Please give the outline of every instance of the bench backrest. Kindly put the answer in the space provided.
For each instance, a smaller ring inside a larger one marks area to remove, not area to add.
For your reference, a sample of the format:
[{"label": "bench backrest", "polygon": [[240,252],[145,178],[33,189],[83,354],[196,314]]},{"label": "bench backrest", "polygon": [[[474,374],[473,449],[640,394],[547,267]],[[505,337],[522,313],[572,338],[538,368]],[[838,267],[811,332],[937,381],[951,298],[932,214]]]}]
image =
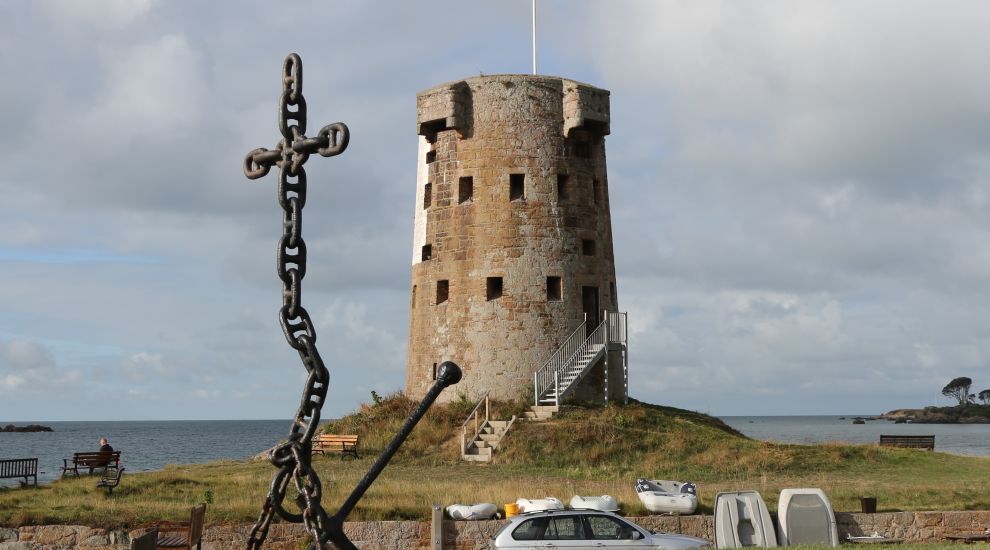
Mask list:
[{"label": "bench backrest", "polygon": [[189,533],[189,545],[190,549],[195,545],[199,544],[201,540],[203,531],[206,505],[205,503],[191,509]]},{"label": "bench backrest", "polygon": [[153,528],[140,536],[131,539],[130,546],[130,550],[156,550],[157,548],[158,528]]},{"label": "bench backrest", "polygon": [[929,448],[934,449],[935,443],[935,435],[880,435],[880,445],[923,448]]},{"label": "bench backrest", "polygon": [[119,462],[121,451],[97,451],[95,452],[79,452],[73,453],[73,462],[77,464],[84,465],[94,464],[97,465],[105,465],[111,462]]},{"label": "bench backrest", "polygon": [[4,459],[0,460],[0,478],[15,477],[36,476],[38,467],[38,458],[25,458],[23,459]]},{"label": "bench backrest", "polygon": [[317,440],[322,443],[348,443],[357,444],[359,437],[356,435],[348,435],[326,434],[321,434],[317,436]]}]

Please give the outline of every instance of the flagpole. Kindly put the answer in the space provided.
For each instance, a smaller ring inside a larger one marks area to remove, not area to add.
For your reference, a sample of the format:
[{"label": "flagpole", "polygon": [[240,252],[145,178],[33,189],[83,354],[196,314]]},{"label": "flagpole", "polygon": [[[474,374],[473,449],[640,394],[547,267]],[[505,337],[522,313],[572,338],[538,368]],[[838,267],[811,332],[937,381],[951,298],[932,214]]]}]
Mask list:
[{"label": "flagpole", "polygon": [[532,0],[532,56],[533,74],[536,75],[537,73],[536,45],[536,0]]}]

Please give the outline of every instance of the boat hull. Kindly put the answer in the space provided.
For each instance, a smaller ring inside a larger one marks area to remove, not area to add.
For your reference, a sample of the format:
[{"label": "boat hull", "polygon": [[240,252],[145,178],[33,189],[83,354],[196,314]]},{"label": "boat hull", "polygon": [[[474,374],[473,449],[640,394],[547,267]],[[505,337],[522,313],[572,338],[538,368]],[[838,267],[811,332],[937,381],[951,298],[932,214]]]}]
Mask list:
[{"label": "boat hull", "polygon": [[448,506],[446,509],[448,516],[455,520],[480,520],[491,519],[497,516],[497,505],[490,503],[481,503],[473,505],[466,505],[456,504]]},{"label": "boat hull", "polygon": [[575,495],[570,501],[570,507],[574,509],[591,509],[612,512],[617,512],[619,509],[616,499],[609,495],[595,496],[579,496]]},{"label": "boat hull", "polygon": [[738,548],[750,546],[769,547],[777,547],[777,540],[775,530],[766,505],[759,493],[755,491],[722,492],[716,495],[714,510],[715,540],[717,548]]}]

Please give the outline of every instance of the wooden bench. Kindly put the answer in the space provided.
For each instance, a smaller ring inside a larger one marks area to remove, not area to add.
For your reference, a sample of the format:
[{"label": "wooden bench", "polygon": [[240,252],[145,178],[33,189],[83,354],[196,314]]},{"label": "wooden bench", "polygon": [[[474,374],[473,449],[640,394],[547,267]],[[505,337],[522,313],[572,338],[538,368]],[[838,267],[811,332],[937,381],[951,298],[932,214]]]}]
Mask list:
[{"label": "wooden bench", "polygon": [[105,471],[101,479],[96,486],[98,488],[105,488],[108,495],[112,494],[113,489],[119,485],[122,473],[124,472],[125,468],[120,468],[116,470],[115,474],[111,474],[109,471]]},{"label": "wooden bench", "polygon": [[924,449],[934,451],[935,445],[935,435],[880,435],[880,440],[879,444],[882,446],[888,446],[912,448]]},{"label": "wooden bench", "polygon": [[351,455],[356,458],[358,457],[358,451],[359,435],[318,434],[313,441],[313,453],[325,454],[327,452],[340,452],[342,457],[345,455]]},{"label": "wooden bench", "polygon": [[33,484],[37,486],[38,458],[23,458],[21,459],[0,459],[0,478],[24,478],[21,482],[21,486],[27,486],[29,478],[33,478]]},{"label": "wooden bench", "polygon": [[191,508],[190,522],[166,522],[158,525],[157,529],[159,534],[157,540],[157,547],[178,550],[190,550],[194,546],[199,550],[201,546],[206,504],[205,503]]},{"label": "wooden bench", "polygon": [[95,452],[81,452],[73,453],[72,459],[65,458],[64,461],[62,476],[64,477],[70,471],[79,477],[79,468],[87,468],[90,475],[96,469],[101,469],[105,472],[108,468],[119,469],[120,455],[120,451],[97,451]]}]

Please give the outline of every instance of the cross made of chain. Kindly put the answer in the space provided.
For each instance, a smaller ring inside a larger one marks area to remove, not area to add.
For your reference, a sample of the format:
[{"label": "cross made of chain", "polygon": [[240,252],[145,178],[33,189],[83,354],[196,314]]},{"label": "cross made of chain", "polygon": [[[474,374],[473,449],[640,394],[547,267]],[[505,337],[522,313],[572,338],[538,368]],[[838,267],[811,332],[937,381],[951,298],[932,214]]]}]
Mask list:
[{"label": "cross made of chain", "polygon": [[[321,411],[329,388],[329,374],[315,346],[316,336],[313,322],[301,302],[301,282],[306,272],[306,247],[301,233],[302,211],[306,198],[306,174],[303,165],[313,152],[326,156],[341,154],[347,146],[349,134],[345,124],[336,123],[323,127],[315,138],[306,138],[306,104],[302,94],[302,66],[300,57],[293,53],[287,56],[283,68],[283,89],[280,102],[279,127],[283,137],[274,150],[259,148],[248,153],[244,162],[244,173],[250,179],[263,178],[274,164],[279,168],[278,201],[283,210],[283,233],[277,248],[277,273],[283,284],[283,304],[279,313],[279,321],[289,345],[297,351],[308,374],[301,401],[287,440],[272,449],[268,458],[278,470],[274,476],[260,516],[251,531],[247,544],[248,550],[258,550],[264,542],[275,514],[292,523],[303,523],[317,548],[324,549],[332,542],[339,550],[358,550],[343,532],[344,521],[391,459],[419,421],[445,388],[458,383],[463,375],[458,365],[447,360],[439,366],[436,381],[396,434],[335,513],[330,517],[321,505],[322,487],[311,462],[312,438],[319,424]],[[290,482],[297,493],[295,502],[301,513],[288,512],[283,505]]]},{"label": "cross made of chain", "polygon": [[[249,537],[248,548],[259,548],[264,541],[275,513],[290,522],[303,522],[318,547],[323,548],[331,537],[330,519],[321,505],[322,484],[311,464],[311,442],[320,420],[320,414],[329,386],[329,374],[315,346],[316,334],[312,319],[301,303],[301,284],[306,271],[306,246],[302,236],[302,211],[306,201],[307,177],[303,166],[311,153],[317,153],[325,157],[338,155],[346,149],[349,139],[348,127],[341,122],[323,126],[316,137],[306,138],[306,103],[302,93],[303,71],[300,55],[291,52],[284,61],[279,112],[279,128],[282,138],[273,150],[258,148],[249,152],[244,161],[244,174],[249,180],[264,177],[275,164],[279,169],[278,201],[283,210],[283,233],[277,248],[277,273],[283,284],[283,304],[279,313],[279,321],[289,345],[297,351],[308,374],[300,405],[292,424],[288,439],[270,452],[269,459],[278,470],[274,476],[269,493],[265,499],[262,512]],[[294,483],[297,494],[296,504],[302,513],[291,513],[284,508],[283,504],[290,481]]]}]

